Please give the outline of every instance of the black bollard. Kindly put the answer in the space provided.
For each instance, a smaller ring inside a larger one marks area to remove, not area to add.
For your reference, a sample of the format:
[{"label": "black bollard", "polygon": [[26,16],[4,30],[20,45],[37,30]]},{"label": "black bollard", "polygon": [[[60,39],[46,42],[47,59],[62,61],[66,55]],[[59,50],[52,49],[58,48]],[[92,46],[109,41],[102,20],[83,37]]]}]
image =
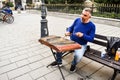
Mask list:
[{"label": "black bollard", "polygon": [[46,18],[47,14],[47,7],[45,5],[44,0],[40,0],[42,1],[41,10],[41,19],[42,17],[41,24],[41,37],[44,37],[49,35],[49,33],[47,23],[48,22]]}]

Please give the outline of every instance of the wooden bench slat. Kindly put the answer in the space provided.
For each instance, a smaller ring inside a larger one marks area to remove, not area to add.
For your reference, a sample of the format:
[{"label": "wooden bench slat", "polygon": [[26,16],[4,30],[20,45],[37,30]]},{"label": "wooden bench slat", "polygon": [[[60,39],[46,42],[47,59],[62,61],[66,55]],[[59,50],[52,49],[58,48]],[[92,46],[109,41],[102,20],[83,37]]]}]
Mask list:
[{"label": "wooden bench slat", "polygon": [[[120,70],[120,63],[115,61],[113,59],[109,59],[109,58],[101,58],[100,54],[101,55],[101,52],[100,51],[95,51],[95,50],[92,49],[84,54],[84,56],[93,60],[103,64],[112,68],[115,68],[115,69]],[[93,53],[94,50],[94,53]],[[92,53],[91,53],[92,52]]]},{"label": "wooden bench slat", "polygon": [[96,40],[95,40],[91,43],[94,43],[98,45],[100,45],[106,47],[107,45],[107,43]]},{"label": "wooden bench slat", "polygon": [[95,33],[95,38],[98,38],[103,40],[107,40],[107,37],[102,35],[96,34]]}]

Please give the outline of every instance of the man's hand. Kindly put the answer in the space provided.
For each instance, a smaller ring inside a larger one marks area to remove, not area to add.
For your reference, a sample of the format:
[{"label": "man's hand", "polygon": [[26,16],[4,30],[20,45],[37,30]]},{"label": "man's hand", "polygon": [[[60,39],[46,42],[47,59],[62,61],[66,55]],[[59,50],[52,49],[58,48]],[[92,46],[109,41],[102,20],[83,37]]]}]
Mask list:
[{"label": "man's hand", "polygon": [[83,36],[83,33],[79,32],[78,33],[77,31],[76,36],[81,37]]},{"label": "man's hand", "polygon": [[66,32],[65,35],[66,36],[70,36],[72,34],[70,32]]}]

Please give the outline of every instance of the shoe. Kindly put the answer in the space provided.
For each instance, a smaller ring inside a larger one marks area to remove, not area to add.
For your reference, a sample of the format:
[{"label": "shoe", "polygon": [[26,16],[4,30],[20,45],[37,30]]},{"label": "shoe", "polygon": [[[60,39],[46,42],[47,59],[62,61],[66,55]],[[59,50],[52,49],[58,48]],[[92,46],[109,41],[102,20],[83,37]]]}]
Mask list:
[{"label": "shoe", "polygon": [[62,64],[63,63],[59,63],[55,61],[52,63],[51,62],[51,66],[58,66],[58,64],[61,68]]},{"label": "shoe", "polygon": [[70,71],[73,72],[77,71],[76,70],[76,66],[75,65],[71,65]]}]

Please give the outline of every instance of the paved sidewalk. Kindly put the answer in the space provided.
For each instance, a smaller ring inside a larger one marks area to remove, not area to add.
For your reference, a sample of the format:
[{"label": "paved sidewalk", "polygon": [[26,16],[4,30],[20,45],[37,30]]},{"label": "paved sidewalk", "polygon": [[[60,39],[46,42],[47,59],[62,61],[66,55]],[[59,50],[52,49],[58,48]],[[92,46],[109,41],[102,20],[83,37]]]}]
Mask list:
[{"label": "paved sidewalk", "polygon": [[[54,61],[54,59],[51,52],[49,48],[39,43],[38,40],[40,37],[40,24],[41,16],[39,12],[24,11],[20,14],[19,14],[16,12],[14,12],[14,14],[15,20],[13,24],[1,23],[0,21],[0,80],[62,80],[62,78],[58,69],[58,68],[51,67],[47,68],[46,66],[53,61]],[[62,70],[66,80],[77,80],[82,77],[86,79],[87,80],[109,80],[113,73],[113,69],[110,68],[91,60],[84,57],[83,58],[81,62],[79,63],[77,67],[78,69],[76,73],[70,73],[69,71],[70,63],[72,59],[72,54],[67,56],[66,56],[63,61],[64,68],[63,66],[62,69]],[[77,15],[76,16],[59,14],[57,13],[48,13],[47,20],[48,20],[48,24],[50,35],[53,34],[63,36],[66,28],[67,27],[71,25],[74,19]],[[112,36],[118,36],[119,38],[120,32],[120,28],[114,26],[110,26],[96,23],[96,29],[97,29],[96,33],[101,34]],[[93,44],[93,48],[100,49],[98,50],[103,50],[104,48],[100,46],[94,46]],[[120,78],[120,73],[116,78],[116,80],[119,80]]]}]

